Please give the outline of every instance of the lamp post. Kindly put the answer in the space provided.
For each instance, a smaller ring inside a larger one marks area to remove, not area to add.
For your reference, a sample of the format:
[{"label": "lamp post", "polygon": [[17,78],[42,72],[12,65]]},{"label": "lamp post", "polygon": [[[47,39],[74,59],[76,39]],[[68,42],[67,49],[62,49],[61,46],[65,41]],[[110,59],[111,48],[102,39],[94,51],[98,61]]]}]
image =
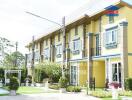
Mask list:
[{"label": "lamp post", "polygon": [[[40,16],[36,14],[30,12],[26,12],[26,13],[39,18],[42,19],[46,20],[59,26],[60,26],[63,36],[63,57],[62,70],[62,77],[64,77],[64,73],[65,63],[64,65],[66,56],[65,54],[66,54],[65,50],[66,44],[65,46],[66,42],[65,38],[66,40],[65,35],[66,37],[65,32],[65,17],[62,18],[62,24],[59,23],[48,19]],[[34,70],[34,63],[32,63],[32,66]]]}]

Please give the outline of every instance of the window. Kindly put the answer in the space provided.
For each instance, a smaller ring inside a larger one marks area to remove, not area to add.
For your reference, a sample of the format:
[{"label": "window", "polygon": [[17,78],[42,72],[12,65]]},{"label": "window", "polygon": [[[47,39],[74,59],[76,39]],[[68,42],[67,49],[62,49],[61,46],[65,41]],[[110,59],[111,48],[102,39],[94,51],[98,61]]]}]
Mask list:
[{"label": "window", "polygon": [[38,43],[36,43],[35,47],[36,45],[36,49],[38,49]]},{"label": "window", "polygon": [[47,38],[45,44],[47,47],[48,43],[48,39]]},{"label": "window", "polygon": [[81,45],[80,41],[81,43],[80,39],[77,39],[73,41],[73,54],[79,54],[80,52]]},{"label": "window", "polygon": [[76,40],[74,40],[73,43],[73,50],[75,51],[80,49],[80,39]]},{"label": "window", "polygon": [[56,47],[56,55],[59,59],[61,57],[62,51],[62,44],[58,45]]},{"label": "window", "polygon": [[121,83],[121,63],[113,63],[112,66],[112,81],[117,81],[115,82]]},{"label": "window", "polygon": [[114,16],[109,16],[109,23],[114,23]]},{"label": "window", "polygon": [[75,36],[78,35],[78,27],[75,27]]},{"label": "window", "polygon": [[44,49],[44,58],[47,59],[49,58],[49,48],[45,48],[47,49]]},{"label": "window", "polygon": [[105,40],[105,44],[106,48],[110,48],[118,46],[117,45],[117,40],[118,28],[113,28],[115,29],[110,29],[106,30],[106,31],[105,35],[106,34]]},{"label": "window", "polygon": [[36,51],[35,54],[35,59],[33,60],[38,61],[39,61],[39,51]]}]

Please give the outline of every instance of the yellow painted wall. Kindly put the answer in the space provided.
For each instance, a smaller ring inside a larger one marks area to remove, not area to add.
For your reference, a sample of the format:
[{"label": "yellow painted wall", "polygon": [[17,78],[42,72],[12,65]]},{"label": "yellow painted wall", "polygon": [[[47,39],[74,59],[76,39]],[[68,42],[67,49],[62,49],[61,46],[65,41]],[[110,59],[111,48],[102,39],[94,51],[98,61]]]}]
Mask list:
[{"label": "yellow painted wall", "polygon": [[128,52],[131,53],[132,53],[132,43],[131,45],[132,41],[132,9],[127,7],[126,8],[126,12],[125,13],[127,14],[128,26],[128,32],[127,30],[128,34]]},{"label": "yellow painted wall", "polygon": [[[55,35],[55,44],[54,42],[55,46],[60,44],[64,45],[62,44],[63,42],[63,36],[61,32],[60,35],[60,41],[58,41],[58,34]],[[63,57],[62,54],[60,58],[58,58],[56,57],[56,53],[55,55],[55,60],[56,62],[63,61]]]},{"label": "yellow painted wall", "polygon": [[103,61],[94,61],[93,64],[93,77],[95,77],[96,85],[96,87],[104,87],[105,85],[105,62]]},{"label": "yellow painted wall", "polygon": [[80,78],[79,83],[81,84],[78,84],[82,86],[86,85],[87,77],[87,73],[88,75],[87,70],[87,62],[80,62],[79,65],[79,80]]},{"label": "yellow painted wall", "polygon": [[[119,9],[119,16],[118,16],[114,18],[114,23],[118,23],[119,24],[118,22],[123,19],[127,19],[128,20],[127,16],[128,16],[128,13],[131,13],[129,15],[132,15],[132,13],[129,12],[132,12],[132,9],[131,11],[127,9],[130,9],[127,7],[123,7]],[[104,46],[104,44],[103,37],[104,39],[103,34],[102,32],[102,41],[101,39],[102,47],[102,55],[106,55],[115,54],[119,54],[120,52],[120,42],[119,43],[117,47],[117,48],[110,49],[106,49]],[[105,14],[103,17],[102,15],[102,26],[104,26],[108,24],[109,16],[108,18]],[[118,38],[119,40],[117,41],[120,41],[120,39],[119,35]],[[102,27],[103,32],[104,31],[104,27]],[[132,45],[131,47],[131,52],[132,50]],[[132,21],[128,21],[130,22],[132,23]],[[129,18],[131,18],[130,16]],[[130,38],[129,39],[130,41]]]},{"label": "yellow painted wall", "polygon": [[111,57],[110,62],[120,62],[121,60],[121,58],[112,58]]},{"label": "yellow painted wall", "polygon": [[[70,30],[71,40],[70,42],[73,42],[74,39],[80,38],[81,42],[81,47],[80,48],[82,48],[83,34],[83,25],[77,26],[78,28],[78,35],[75,35],[75,28],[73,28]],[[78,59],[82,58],[82,53],[80,52],[81,53],[77,55],[73,55],[72,52],[70,55],[71,59]],[[74,45],[72,44],[70,43],[70,45]],[[81,49],[81,50],[82,50],[83,49]]]}]

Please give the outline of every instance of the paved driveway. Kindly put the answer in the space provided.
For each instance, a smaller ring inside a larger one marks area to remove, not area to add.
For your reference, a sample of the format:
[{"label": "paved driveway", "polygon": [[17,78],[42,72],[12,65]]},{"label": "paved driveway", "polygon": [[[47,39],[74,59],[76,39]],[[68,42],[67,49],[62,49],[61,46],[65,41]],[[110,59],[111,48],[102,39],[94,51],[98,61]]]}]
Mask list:
[{"label": "paved driveway", "polygon": [[85,95],[86,94],[79,94],[81,93],[76,94],[72,93],[73,94],[69,93],[71,94],[67,93],[45,93],[41,94],[33,94],[25,95],[11,96],[0,96],[0,100],[100,100],[100,99]]}]

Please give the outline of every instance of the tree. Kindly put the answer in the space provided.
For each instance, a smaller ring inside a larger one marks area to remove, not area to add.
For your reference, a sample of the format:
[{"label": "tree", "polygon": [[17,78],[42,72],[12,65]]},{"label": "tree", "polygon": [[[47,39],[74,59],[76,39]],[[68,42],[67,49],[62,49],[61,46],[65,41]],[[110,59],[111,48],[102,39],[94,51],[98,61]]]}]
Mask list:
[{"label": "tree", "polygon": [[[59,79],[61,75],[61,65],[56,63],[48,62],[43,62],[45,63],[41,63],[35,66],[35,73],[36,79],[34,80],[40,81],[38,80],[42,80],[43,77],[44,78],[48,77],[50,80],[50,81],[54,82],[58,82]],[[40,77],[41,79],[39,79]]]},{"label": "tree", "polygon": [[23,66],[25,63],[25,58],[22,53],[21,54],[18,50],[17,52],[14,52],[10,54],[6,54],[4,59],[3,66],[6,67],[15,67],[15,68],[19,67],[19,68]]}]

